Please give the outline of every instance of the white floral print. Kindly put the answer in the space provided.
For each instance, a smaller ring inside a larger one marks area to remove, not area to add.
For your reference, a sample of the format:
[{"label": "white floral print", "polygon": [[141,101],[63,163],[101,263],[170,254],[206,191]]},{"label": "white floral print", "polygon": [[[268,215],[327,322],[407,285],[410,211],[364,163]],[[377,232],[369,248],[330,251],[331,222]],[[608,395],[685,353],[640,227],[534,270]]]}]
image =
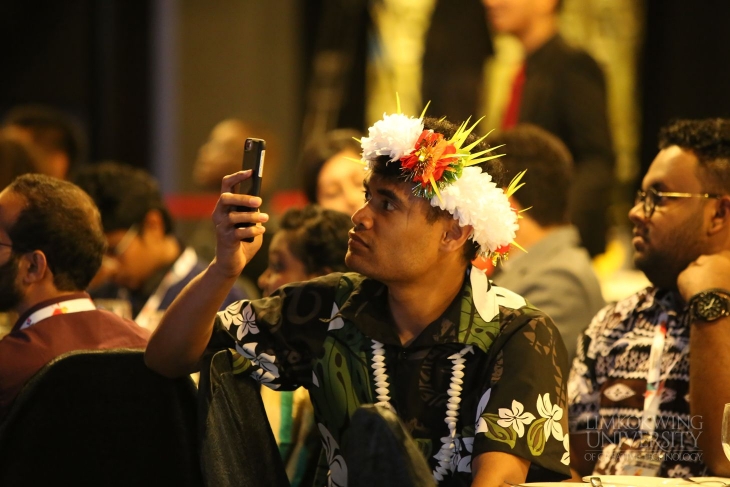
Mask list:
[{"label": "white floral print", "polygon": [[565,465],[569,465],[570,461],[569,437],[569,434],[565,434],[563,437],[563,445],[565,449],[565,453],[562,455],[561,462]]},{"label": "white floral print", "polygon": [[240,340],[249,333],[254,334],[258,334],[259,330],[256,323],[256,317],[254,312],[250,303],[242,310],[240,315],[241,321],[239,325],[237,332],[237,338]]},{"label": "white floral print", "polygon": [[339,446],[326,427],[322,423],[318,423],[318,428],[322,437],[329,468],[328,481],[328,487],[343,487],[347,485],[347,466],[343,458],[339,453]]},{"label": "white floral print", "polygon": [[488,426],[486,421],[481,417],[489,401],[491,394],[491,387],[483,395],[478,404],[476,416],[476,429],[475,433],[486,433],[488,430]]},{"label": "white floral print", "polygon": [[563,409],[556,404],[552,404],[548,392],[541,396],[538,394],[537,407],[538,414],[547,420],[544,424],[544,430],[545,442],[549,439],[552,433],[557,441],[562,441],[564,436],[561,423],[560,422],[563,416]]},{"label": "white floral print", "polygon": [[506,428],[511,427],[516,432],[518,437],[523,437],[525,431],[523,427],[530,424],[535,420],[535,416],[529,412],[525,412],[523,404],[513,399],[512,404],[512,409],[503,408],[499,408],[499,414],[500,418],[497,422],[499,425]]},{"label": "white floral print", "polygon": [[472,452],[474,439],[473,437],[457,437],[454,441],[455,452],[451,459],[452,465],[451,471],[456,471],[470,473],[471,471]]}]

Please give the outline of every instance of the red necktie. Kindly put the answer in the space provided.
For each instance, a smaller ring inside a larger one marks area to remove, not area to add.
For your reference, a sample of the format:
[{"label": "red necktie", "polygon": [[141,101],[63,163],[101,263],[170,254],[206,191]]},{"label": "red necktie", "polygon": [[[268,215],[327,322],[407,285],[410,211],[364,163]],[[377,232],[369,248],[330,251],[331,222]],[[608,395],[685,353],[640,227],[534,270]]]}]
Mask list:
[{"label": "red necktie", "polygon": [[502,129],[508,129],[514,127],[519,121],[520,108],[522,93],[525,80],[525,66],[523,62],[513,81],[509,102],[502,121]]}]

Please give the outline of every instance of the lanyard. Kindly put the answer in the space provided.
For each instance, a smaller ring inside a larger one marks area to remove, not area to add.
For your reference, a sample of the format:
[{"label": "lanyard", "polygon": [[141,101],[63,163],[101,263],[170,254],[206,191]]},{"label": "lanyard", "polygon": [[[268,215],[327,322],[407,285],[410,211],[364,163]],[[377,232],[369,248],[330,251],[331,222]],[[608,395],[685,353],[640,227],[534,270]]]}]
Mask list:
[{"label": "lanyard", "polygon": [[88,298],[79,298],[60,302],[49,305],[34,312],[27,318],[21,326],[20,331],[28,328],[49,317],[64,314],[68,314],[86,311],[95,310],[96,308],[92,301]]},{"label": "lanyard", "polygon": [[655,330],[650,353],[649,359],[646,391],[644,397],[644,407],[641,420],[641,430],[651,435],[656,430],[656,420],[662,400],[662,396],[665,386],[665,381],[672,369],[678,362],[684,354],[679,354],[675,360],[669,365],[663,376],[661,372],[663,354],[667,331],[668,313],[662,312],[659,317],[658,322],[653,329]]},{"label": "lanyard", "polygon": [[197,263],[197,256],[193,248],[189,247],[184,251],[161,281],[156,290],[149,298],[134,320],[140,326],[151,330],[156,327],[158,320],[153,319],[167,291],[174,285],[178,283],[189,274]]}]

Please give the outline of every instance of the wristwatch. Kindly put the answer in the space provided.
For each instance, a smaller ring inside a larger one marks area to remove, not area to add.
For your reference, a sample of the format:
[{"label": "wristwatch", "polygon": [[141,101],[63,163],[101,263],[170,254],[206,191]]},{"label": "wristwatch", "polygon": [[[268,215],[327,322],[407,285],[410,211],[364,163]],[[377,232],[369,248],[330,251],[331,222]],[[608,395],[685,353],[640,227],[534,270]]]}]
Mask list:
[{"label": "wristwatch", "polygon": [[714,288],[699,292],[690,298],[688,305],[690,315],[693,321],[702,321],[709,322],[714,321],[722,317],[730,316],[730,291],[727,290]]}]

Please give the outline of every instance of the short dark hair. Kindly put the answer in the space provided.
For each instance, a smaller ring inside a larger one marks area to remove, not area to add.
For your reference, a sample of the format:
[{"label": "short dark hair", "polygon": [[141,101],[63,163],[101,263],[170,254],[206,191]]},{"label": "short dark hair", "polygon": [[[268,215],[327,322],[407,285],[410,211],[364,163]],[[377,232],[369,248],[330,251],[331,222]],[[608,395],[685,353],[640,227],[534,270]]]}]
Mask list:
[{"label": "short dark hair", "polygon": [[709,192],[730,193],[730,119],[716,118],[696,120],[674,120],[660,130],[659,137],[659,149],[662,150],[674,145],[691,152],[698,158],[701,170],[699,177]]},{"label": "short dark hair", "polygon": [[7,231],[12,241],[13,249],[21,253],[39,250],[45,254],[48,265],[54,276],[54,284],[59,291],[77,291],[85,289],[100,267],[106,246],[99,213],[91,198],[74,184],[41,174],[27,174],[19,177],[6,189],[24,197],[25,204],[12,228]]},{"label": "short dark hair", "polygon": [[339,153],[347,150],[359,154],[361,150],[360,145],[355,138],[361,137],[361,133],[353,129],[339,129],[328,132],[319,138],[314,139],[306,145],[302,154],[300,165],[302,169],[302,182],[304,192],[309,202],[313,203],[317,203],[317,191],[319,174],[325,162]]},{"label": "short dark hair", "polygon": [[9,185],[14,179],[23,174],[34,172],[37,170],[37,162],[33,154],[26,145],[19,141],[5,136],[0,130],[0,191]]},{"label": "short dark hair", "polygon": [[[390,161],[388,156],[379,156],[372,165],[372,173],[393,181],[404,182],[400,161]],[[445,139],[451,139],[458,129],[458,126],[448,121],[444,118],[438,119],[431,117],[424,117],[424,130],[430,130],[443,135]],[[492,181],[499,186],[504,186],[504,169],[499,159],[492,159],[481,164],[482,171],[487,173],[492,177]],[[452,215],[446,210],[435,207],[429,205],[428,206],[427,220],[432,223],[442,218],[454,219]],[[466,260],[470,262],[476,258],[480,246],[470,238],[464,246],[464,255]],[[472,149],[474,153],[490,147],[485,139]],[[465,145],[475,142],[480,138],[473,132],[467,137]]]},{"label": "short dark hair", "polygon": [[345,257],[348,246],[348,232],[353,226],[349,215],[335,210],[324,209],[317,205],[308,205],[302,209],[290,209],[283,216],[280,222],[279,230],[288,232],[287,239],[290,252],[305,265],[305,269],[309,273],[321,272],[329,268],[333,272],[346,272]]},{"label": "short dark hair", "polygon": [[520,124],[511,129],[494,135],[491,139],[491,143],[506,146],[500,149],[505,155],[500,159],[504,166],[509,180],[515,177],[520,171],[527,170],[521,181],[526,184],[512,195],[523,208],[531,208],[526,214],[542,226],[558,225],[569,223],[569,197],[573,174],[573,162],[569,151],[563,142],[555,136],[536,126],[528,124]]},{"label": "short dark hair", "polygon": [[33,143],[47,149],[60,150],[68,156],[69,162],[69,172],[75,170],[84,160],[86,156],[86,136],[79,122],[70,115],[52,107],[42,105],[32,104],[18,106],[11,109],[6,115],[3,122],[5,126],[15,125],[31,131]]},{"label": "short dark hair", "polygon": [[163,218],[166,234],[173,233],[173,221],[164,203],[163,197],[156,179],[146,171],[124,164],[108,161],[82,168],[75,177],[75,182],[90,195],[98,207],[101,214],[103,227],[105,232],[128,229],[134,225],[140,225],[149,211],[156,210],[160,212]]}]

